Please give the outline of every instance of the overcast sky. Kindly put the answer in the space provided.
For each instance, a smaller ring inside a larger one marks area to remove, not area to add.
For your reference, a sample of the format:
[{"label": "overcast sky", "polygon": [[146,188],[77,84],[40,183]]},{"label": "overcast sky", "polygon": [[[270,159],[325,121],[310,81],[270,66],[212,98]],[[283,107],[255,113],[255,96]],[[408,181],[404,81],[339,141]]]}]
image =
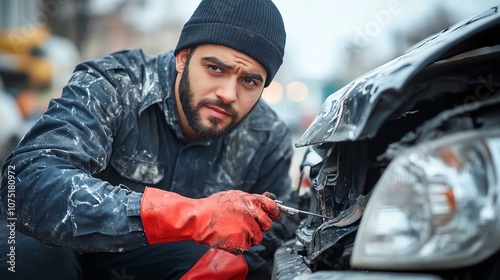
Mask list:
[{"label": "overcast sky", "polygon": [[450,0],[446,1],[424,0],[352,0],[348,1],[332,0],[273,0],[282,12],[287,28],[288,60],[294,61],[294,68],[301,68],[303,75],[319,78],[341,72],[341,68],[334,66],[342,65],[345,54],[345,40],[351,40],[364,44],[376,56],[389,58],[394,47],[394,43],[389,39],[390,30],[398,29],[404,32],[412,32],[412,27],[425,20],[437,9],[437,5],[443,5],[457,21],[469,16],[499,2],[491,0],[472,1],[468,0]]}]

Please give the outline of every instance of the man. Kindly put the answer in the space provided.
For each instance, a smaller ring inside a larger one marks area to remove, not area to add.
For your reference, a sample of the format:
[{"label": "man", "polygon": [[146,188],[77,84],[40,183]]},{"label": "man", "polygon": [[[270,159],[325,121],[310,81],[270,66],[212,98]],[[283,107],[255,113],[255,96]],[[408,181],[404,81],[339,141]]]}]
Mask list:
[{"label": "man", "polygon": [[[264,88],[269,85],[282,63],[286,35],[280,13],[270,0],[203,0],[183,29],[176,50],[150,58],[138,50],[124,51],[78,65],[59,99],[52,100],[47,111],[4,163],[1,193],[3,214],[8,221],[7,230],[15,226],[15,246],[11,247],[2,240],[1,279],[84,279],[223,279],[240,279],[269,270],[273,251],[293,228],[284,223],[272,194],[286,200],[291,189],[288,173],[292,152],[290,136],[285,126],[260,98]],[[15,253],[14,262],[9,263],[11,253],[5,257],[4,251]]]}]

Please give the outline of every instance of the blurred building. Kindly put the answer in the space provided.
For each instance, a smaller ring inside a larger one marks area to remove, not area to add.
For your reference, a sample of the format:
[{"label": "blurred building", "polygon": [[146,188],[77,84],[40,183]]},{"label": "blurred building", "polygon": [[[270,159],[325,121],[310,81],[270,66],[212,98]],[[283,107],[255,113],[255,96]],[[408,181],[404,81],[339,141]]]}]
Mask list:
[{"label": "blurred building", "polygon": [[89,18],[88,31],[86,35],[86,40],[82,45],[82,53],[83,57],[88,58],[98,57],[119,50],[125,49],[142,48],[146,53],[153,54],[160,53],[174,48],[183,25],[186,19],[181,17],[178,9],[180,1],[135,0],[137,1],[110,1],[111,3],[103,4],[103,1],[89,1],[87,8]]},{"label": "blurred building", "polygon": [[51,98],[59,95],[62,87],[70,76],[72,68],[80,59],[76,47],[72,41],[66,38],[54,35],[49,25],[50,19],[57,16],[60,7],[48,1],[24,0],[0,0],[0,139],[0,162],[4,159],[17,144],[22,137],[46,109]]}]

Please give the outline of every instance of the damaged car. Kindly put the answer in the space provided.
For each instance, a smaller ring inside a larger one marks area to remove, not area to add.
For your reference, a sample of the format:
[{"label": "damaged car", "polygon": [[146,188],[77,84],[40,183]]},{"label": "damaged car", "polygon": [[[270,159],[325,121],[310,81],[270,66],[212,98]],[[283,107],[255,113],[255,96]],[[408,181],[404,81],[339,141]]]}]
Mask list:
[{"label": "damaged car", "polygon": [[315,119],[297,142],[295,147],[308,147],[300,168],[312,181],[310,196],[302,195],[303,210],[317,213],[325,217],[303,216],[295,238],[284,245],[275,254],[273,279],[500,279],[500,21],[499,6],[494,6],[423,40],[402,55],[354,80],[327,98]]}]

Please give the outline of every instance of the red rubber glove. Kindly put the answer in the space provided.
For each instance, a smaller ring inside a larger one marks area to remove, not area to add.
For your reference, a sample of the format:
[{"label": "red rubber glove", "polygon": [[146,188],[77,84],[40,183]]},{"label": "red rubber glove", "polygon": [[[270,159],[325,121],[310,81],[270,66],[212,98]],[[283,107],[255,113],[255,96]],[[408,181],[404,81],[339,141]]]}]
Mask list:
[{"label": "red rubber glove", "polygon": [[206,253],[205,253],[195,265],[185,274],[179,280],[200,280],[213,279],[224,280],[228,279],[235,280],[244,280],[248,273],[248,266],[243,256],[241,255],[236,255],[217,249],[211,249]]},{"label": "red rubber glove", "polygon": [[187,198],[175,193],[154,188],[146,187],[141,203],[141,217],[148,244],[187,240],[193,240],[198,243],[214,248],[218,248],[236,254],[242,254],[251,246],[259,244],[262,240],[262,231],[269,231],[272,225],[272,220],[280,220],[281,214],[276,203],[271,199],[263,195],[251,194],[241,191],[233,190],[216,193],[206,198],[196,199]]}]

